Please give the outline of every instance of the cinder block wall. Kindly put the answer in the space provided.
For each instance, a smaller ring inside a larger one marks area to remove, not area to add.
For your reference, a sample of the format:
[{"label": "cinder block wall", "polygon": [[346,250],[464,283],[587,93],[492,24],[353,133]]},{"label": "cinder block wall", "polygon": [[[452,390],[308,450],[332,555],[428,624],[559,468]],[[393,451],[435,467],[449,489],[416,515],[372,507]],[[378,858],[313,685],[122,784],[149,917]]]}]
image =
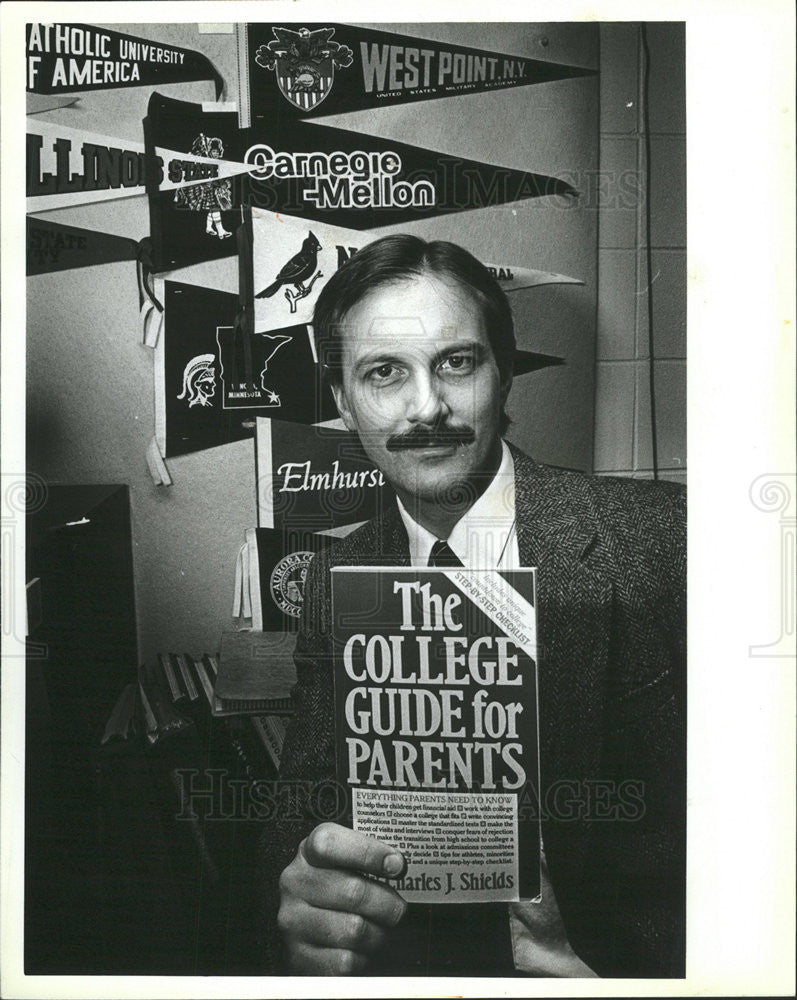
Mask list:
[{"label": "cinder block wall", "polygon": [[[653,464],[649,385],[648,297],[652,296],[654,342],[653,347],[659,477],[686,482],[686,248],[684,24],[676,23],[647,24],[650,64],[647,93],[650,127],[651,167],[650,191],[645,190],[644,55],[639,24],[607,22],[600,27],[600,134],[598,328],[596,362],[594,469],[598,474],[651,477]],[[650,196],[652,272],[647,278],[645,197]]]}]

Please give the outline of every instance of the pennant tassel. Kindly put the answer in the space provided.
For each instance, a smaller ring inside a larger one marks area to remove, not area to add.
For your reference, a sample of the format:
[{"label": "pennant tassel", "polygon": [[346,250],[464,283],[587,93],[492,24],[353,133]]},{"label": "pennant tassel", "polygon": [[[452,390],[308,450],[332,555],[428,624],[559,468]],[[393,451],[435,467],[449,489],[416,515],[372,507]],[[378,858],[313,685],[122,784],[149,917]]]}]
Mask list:
[{"label": "pennant tassel", "polygon": [[242,617],[242,607],[243,599],[242,595],[243,585],[243,564],[244,554],[247,549],[247,543],[244,543],[239,549],[236,559],[234,581],[234,590],[232,614],[233,619],[236,620]]},{"label": "pennant tassel", "polygon": [[[254,629],[262,630],[262,611],[258,610],[256,616],[252,597],[253,579],[252,573],[253,567],[257,570],[257,553],[248,540],[243,552],[243,586],[242,590],[243,602],[242,611],[245,618],[251,619]],[[256,618],[259,624],[255,622]]]},{"label": "pennant tassel", "polygon": [[146,453],[146,459],[149,470],[155,485],[172,486],[172,480],[164,461],[156,439],[153,435]]},{"label": "pennant tassel", "polygon": [[146,300],[139,311],[139,323],[142,345],[152,349],[156,349],[164,324],[164,310],[158,310],[153,302]]},{"label": "pennant tassel", "polygon": [[139,298],[139,327],[142,345],[153,349],[157,346],[164,321],[164,307],[157,297],[152,284],[153,275],[151,253],[151,242],[148,237],[140,241],[137,247],[136,262],[136,274]]}]

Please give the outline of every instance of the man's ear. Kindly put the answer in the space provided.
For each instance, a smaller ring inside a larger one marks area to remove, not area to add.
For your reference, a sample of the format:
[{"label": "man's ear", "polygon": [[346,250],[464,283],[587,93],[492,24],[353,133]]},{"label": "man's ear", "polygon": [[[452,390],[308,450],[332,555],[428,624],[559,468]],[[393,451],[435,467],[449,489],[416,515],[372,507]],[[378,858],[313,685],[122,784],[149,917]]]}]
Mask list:
[{"label": "man's ear", "polygon": [[506,406],[507,399],[513,383],[513,371],[511,365],[506,371],[501,374],[500,393],[502,407]]},{"label": "man's ear", "polygon": [[354,431],[356,428],[350,410],[347,404],[345,393],[341,382],[330,384],[331,391],[341,418],[349,431]]}]

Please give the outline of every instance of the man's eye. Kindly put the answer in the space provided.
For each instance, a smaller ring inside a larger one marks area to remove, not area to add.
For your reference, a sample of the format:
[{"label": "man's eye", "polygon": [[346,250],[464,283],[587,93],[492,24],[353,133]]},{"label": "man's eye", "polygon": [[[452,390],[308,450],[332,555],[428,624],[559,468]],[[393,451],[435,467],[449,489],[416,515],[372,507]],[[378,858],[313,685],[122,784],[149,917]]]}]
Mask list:
[{"label": "man's eye", "polygon": [[398,375],[398,371],[393,364],[385,363],[373,369],[369,373],[369,378],[373,381],[379,383],[391,380]]},{"label": "man's eye", "polygon": [[474,370],[475,362],[473,355],[465,353],[451,354],[441,363],[441,371],[459,374],[469,374]]}]

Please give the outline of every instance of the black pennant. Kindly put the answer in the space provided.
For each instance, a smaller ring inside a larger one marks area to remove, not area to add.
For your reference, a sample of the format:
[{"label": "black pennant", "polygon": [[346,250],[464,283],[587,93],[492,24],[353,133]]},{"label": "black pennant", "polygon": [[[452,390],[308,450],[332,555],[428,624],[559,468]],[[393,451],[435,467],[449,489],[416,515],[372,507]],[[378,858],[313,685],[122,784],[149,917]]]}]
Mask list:
[{"label": "black pennant", "polygon": [[273,418],[256,420],[256,450],[259,526],[288,529],[300,527],[305,530],[326,532],[372,519],[396,498],[383,475],[368,457],[356,433],[331,427],[306,426]]},{"label": "black pennant", "polygon": [[26,216],[26,274],[33,275],[136,259],[139,245],[135,240],[40,219],[33,216]]},{"label": "black pennant", "polygon": [[238,295],[179,282],[164,282],[165,324],[158,349],[163,351],[162,380],[156,386],[156,407],[166,427],[161,446],[165,457],[194,452],[254,436],[256,416],[268,416],[306,424],[333,419],[337,414],[329,389],[322,386],[307,327],[300,325],[246,335],[237,322]]},{"label": "black pennant", "polygon": [[42,24],[35,23],[26,25],[27,91],[39,94],[55,94],[151,85],[158,85],[207,79],[214,80],[217,101],[224,89],[224,80],[209,59],[201,53],[168,43],[162,43],[104,28],[74,23]]},{"label": "black pennant", "polygon": [[244,131],[243,161],[252,164],[249,185],[251,207],[323,221],[333,225],[361,230],[406,223],[445,214],[502,205],[509,202],[546,196],[571,196],[577,193],[567,182],[555,177],[469,159],[374,136],[303,121],[264,123]]},{"label": "black pennant", "polygon": [[235,178],[198,185],[185,193],[168,191],[149,194],[154,269],[169,270],[236,254],[237,246],[233,234],[241,220],[235,209],[247,200],[252,207],[358,230],[400,225],[445,214],[498,206],[515,201],[548,196],[570,197],[577,193],[568,182],[552,176],[464,158],[379,137],[304,121],[280,119],[239,131],[235,113],[202,110],[202,106],[152,94],[144,125],[146,150],[150,155],[156,146],[190,152],[200,137],[221,145],[225,158],[251,165],[247,179]]},{"label": "black pennant", "polygon": [[[240,221],[240,207],[244,182],[241,177],[231,177],[176,191],[159,191],[150,185],[149,196],[151,234],[153,247],[153,266],[156,271],[169,270],[201,262],[233,256],[237,253],[236,230]],[[154,92],[149,99],[147,118],[143,122],[146,156],[153,157],[157,147],[205,156],[217,156],[229,160],[240,161],[240,136],[237,113],[228,111],[204,111],[201,104],[175,100]]]},{"label": "black pennant", "polygon": [[241,58],[247,60],[240,77],[247,85],[241,96],[243,123],[282,118],[306,118],[535,84],[593,75],[594,70],[446,43],[339,23],[272,23],[242,25]]},{"label": "black pennant", "polygon": [[326,548],[331,538],[298,525],[294,527],[284,526],[279,529],[259,528],[247,530],[247,543],[255,548],[248,561],[250,578],[247,582],[251,592],[253,627],[259,631],[281,630],[297,631],[304,594],[304,582],[308,566],[313,554]]}]

